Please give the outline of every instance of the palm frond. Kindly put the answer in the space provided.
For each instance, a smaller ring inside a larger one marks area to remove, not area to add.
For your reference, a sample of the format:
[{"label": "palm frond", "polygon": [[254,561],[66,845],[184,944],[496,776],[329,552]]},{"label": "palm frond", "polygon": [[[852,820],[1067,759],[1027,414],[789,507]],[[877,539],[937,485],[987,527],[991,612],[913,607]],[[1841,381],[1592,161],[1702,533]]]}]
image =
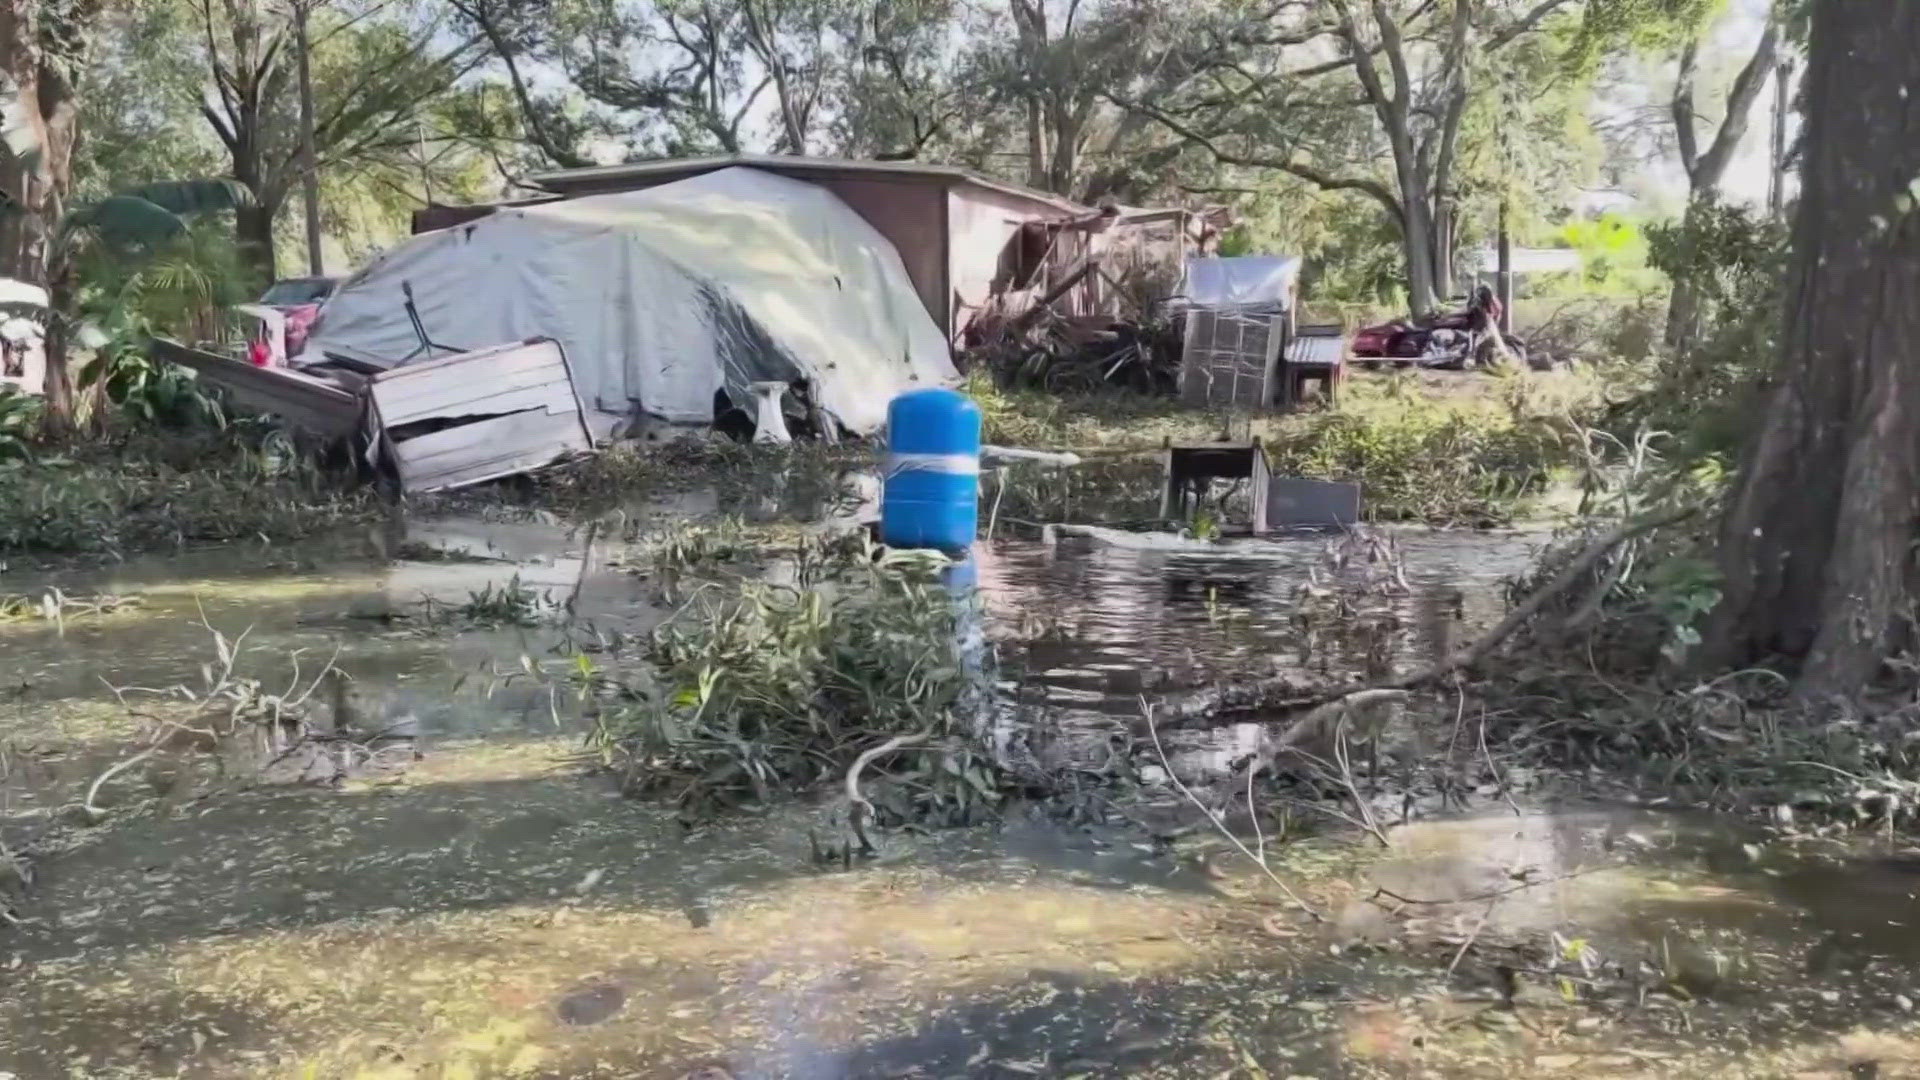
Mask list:
[{"label": "palm frond", "polygon": [[180,235],[186,231],[186,224],[178,215],[147,199],[132,195],[113,195],[75,209],[67,218],[67,228],[90,231],[113,246],[128,247],[157,245]]},{"label": "palm frond", "polygon": [[194,179],[155,182],[124,189],[115,195],[141,199],[176,215],[187,216],[233,210],[254,205],[254,200],[250,190],[236,181],[222,178],[198,178]]}]

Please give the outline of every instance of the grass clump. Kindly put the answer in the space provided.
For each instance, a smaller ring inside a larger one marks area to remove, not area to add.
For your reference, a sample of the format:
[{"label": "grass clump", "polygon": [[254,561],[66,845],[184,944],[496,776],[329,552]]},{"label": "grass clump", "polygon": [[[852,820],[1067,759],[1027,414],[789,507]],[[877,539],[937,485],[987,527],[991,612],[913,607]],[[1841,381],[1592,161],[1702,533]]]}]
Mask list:
[{"label": "grass clump", "polygon": [[1141,448],[1157,446],[1169,437],[1178,442],[1218,438],[1222,424],[1221,416],[1182,405],[1177,399],[1115,390],[1086,394],[1059,394],[1034,390],[998,388],[988,379],[975,377],[963,388],[983,412],[983,442],[994,445],[1036,448]]},{"label": "grass clump", "polygon": [[14,594],[0,594],[0,623],[15,621],[43,621],[62,626],[69,620],[99,615],[108,615],[139,605],[140,598],[104,594],[89,596],[70,595],[57,588],[52,588],[37,596]]},{"label": "grass clump", "polygon": [[529,479],[509,482],[505,495],[568,515],[598,513],[703,487],[716,488],[722,507],[758,505],[770,500],[811,509],[834,500],[838,476],[847,469],[871,464],[873,449],[864,443],[825,444],[806,440],[787,444],[742,444],[703,438],[684,438],[665,442],[616,444]]},{"label": "grass clump", "polygon": [[1557,471],[1577,461],[1571,436],[1599,399],[1592,381],[1564,373],[1544,376],[1412,373],[1351,379],[1336,408],[1307,407],[1292,413],[1233,414],[1188,408],[1170,399],[1111,394],[1073,398],[971,387],[986,414],[988,442],[1092,450],[1083,464],[1067,471],[1016,466],[987,481],[981,520],[1004,526],[1064,521],[1106,524],[1146,524],[1158,514],[1163,465],[1155,450],[1168,438],[1177,443],[1214,441],[1230,428],[1236,440],[1258,435],[1266,444],[1275,475],[1359,482],[1365,514],[1373,520],[1481,527],[1507,525],[1548,489]]},{"label": "grass clump", "polygon": [[751,581],[704,590],[650,636],[641,650],[648,677],[615,684],[599,673],[589,674],[604,699],[594,744],[631,793],[666,794],[692,815],[830,785],[845,785],[850,819],[858,808],[884,823],[965,824],[992,814],[1003,798],[1005,775],[982,744],[961,608],[938,579],[938,557],[867,549],[838,561],[833,573],[795,587]]},{"label": "grass clump", "polygon": [[1374,520],[1488,527],[1507,525],[1523,510],[1526,500],[1545,491],[1562,456],[1560,433],[1549,424],[1533,420],[1510,424],[1467,414],[1417,411],[1395,418],[1366,417],[1344,412],[1326,413],[1271,446],[1275,475],[1353,481],[1361,484],[1365,511]]},{"label": "grass clump", "polygon": [[372,518],[379,508],[370,492],[339,490],[281,436],[236,427],[218,431],[191,432],[129,431],[57,448],[41,447],[33,458],[0,463],[0,553],[60,556],[165,549],[196,541],[227,541],[256,538],[272,542],[291,541],[328,528]]},{"label": "grass clump", "polygon": [[470,625],[492,627],[536,627],[558,614],[559,605],[546,594],[526,585],[516,573],[509,581],[498,585],[487,583],[482,589],[470,592],[468,600],[453,611],[456,618]]},{"label": "grass clump", "polygon": [[1592,383],[1560,374],[1541,379],[1525,374],[1498,376],[1404,373],[1351,382],[1338,409],[1294,415],[1268,437],[1275,475],[1359,482],[1365,512],[1372,520],[1418,522],[1432,525],[1490,527],[1506,525],[1525,512],[1529,501],[1547,491],[1556,471],[1574,462],[1569,421],[1590,411],[1597,396]]}]

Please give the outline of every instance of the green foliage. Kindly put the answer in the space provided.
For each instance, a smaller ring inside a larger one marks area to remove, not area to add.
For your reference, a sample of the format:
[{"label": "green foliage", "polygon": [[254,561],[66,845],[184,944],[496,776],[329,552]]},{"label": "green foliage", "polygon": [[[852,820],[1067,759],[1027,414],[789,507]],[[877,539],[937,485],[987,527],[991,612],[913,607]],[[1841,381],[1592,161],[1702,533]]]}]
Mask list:
[{"label": "green foliage", "polygon": [[1682,354],[1662,356],[1649,374],[1644,390],[1617,409],[1611,427],[1617,431],[1645,428],[1680,433],[1692,453],[1728,456],[1739,447],[1748,425],[1749,396],[1778,353],[1782,316],[1787,238],[1783,228],[1746,207],[1695,204],[1682,222],[1648,230],[1652,264],[1677,280],[1689,280],[1699,292],[1703,329],[1697,345]]},{"label": "green foliage", "polygon": [[80,371],[78,383],[137,420],[176,426],[221,425],[225,418],[217,399],[187,370],[155,362],[148,354],[148,339],[157,335],[192,342],[225,342],[232,339],[230,307],[256,297],[261,282],[226,229],[213,222],[201,221],[136,257],[108,247],[83,250],[76,268],[80,300],[79,319],[105,337],[92,358]]},{"label": "green foliage", "polygon": [[533,627],[542,624],[557,606],[550,596],[527,586],[516,573],[509,581],[498,585],[489,582],[481,589],[470,593],[468,599],[455,613],[468,623],[487,626]]},{"label": "green foliage", "polygon": [[1301,214],[1284,214],[1285,223],[1269,235],[1268,250],[1304,254],[1301,292],[1319,302],[1378,304],[1400,309],[1405,303],[1405,273],[1398,226],[1380,215],[1377,206],[1354,197],[1313,199],[1301,207]]},{"label": "green foliage", "polygon": [[32,456],[32,444],[42,419],[42,403],[39,397],[26,394],[16,389],[10,384],[0,384],[0,466]]},{"label": "green foliage", "polygon": [[1578,218],[1561,225],[1556,231],[1558,242],[1580,254],[1582,266],[1580,274],[1570,290],[1585,295],[1641,295],[1652,291],[1660,285],[1659,275],[1650,268],[1650,244],[1646,233],[1637,222],[1621,214],[1609,212],[1594,218]]},{"label": "green foliage", "polygon": [[66,218],[66,229],[91,233],[108,246],[130,253],[151,249],[184,236],[188,229],[187,217],[234,210],[254,203],[249,189],[229,180],[201,179],[150,183],[115,193],[78,207]]},{"label": "green foliage", "polygon": [[1700,642],[1699,624],[1721,598],[1721,576],[1714,562],[1696,557],[1676,555],[1655,564],[1643,579],[1651,606],[1669,628],[1669,637],[1661,652],[1670,663],[1679,664],[1689,649]]},{"label": "green foliage", "polygon": [[1526,499],[1544,492],[1554,467],[1566,461],[1563,435],[1551,421],[1537,417],[1508,418],[1489,411],[1459,410],[1411,402],[1404,411],[1334,412],[1318,414],[1274,440],[1270,447],[1275,474],[1359,482],[1367,514],[1376,520],[1417,521],[1435,525],[1498,526],[1510,523]]},{"label": "green foliage", "polygon": [[34,445],[35,459],[0,464],[0,555],[124,554],[200,541],[291,541],[335,525],[364,520],[376,510],[369,494],[336,492],[273,431],[238,425],[216,432],[158,434],[137,430],[115,432],[69,446]]},{"label": "green foliage", "polygon": [[886,819],[962,825],[990,814],[1002,799],[1000,774],[976,744],[967,704],[971,685],[955,601],[936,578],[937,557],[854,548],[834,563],[831,585],[791,587],[754,582],[712,586],[651,635],[643,652],[651,678],[617,685],[591,669],[582,673],[605,700],[597,745],[634,791],[670,793],[692,814],[839,781],[862,752],[901,736],[900,749],[865,772],[866,792]]},{"label": "green foliage", "polygon": [[183,0],[144,0],[136,4],[106,4],[80,106],[81,137],[74,158],[75,199],[86,202],[135,185],[178,177],[218,175],[225,163],[224,151],[207,128],[198,108],[206,80],[199,58],[193,6]]},{"label": "green foliage", "polygon": [[1725,9],[1727,0],[1592,0],[1584,6],[1582,19],[1567,54],[1569,62],[1588,72],[1617,51],[1671,52],[1706,26]]}]

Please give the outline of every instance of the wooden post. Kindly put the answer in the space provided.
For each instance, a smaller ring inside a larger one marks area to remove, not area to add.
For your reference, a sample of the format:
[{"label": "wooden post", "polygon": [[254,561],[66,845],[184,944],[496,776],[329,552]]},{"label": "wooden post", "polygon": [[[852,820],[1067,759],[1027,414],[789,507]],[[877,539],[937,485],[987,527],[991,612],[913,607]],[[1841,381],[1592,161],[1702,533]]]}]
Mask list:
[{"label": "wooden post", "polygon": [[1177,497],[1174,464],[1174,453],[1172,440],[1170,436],[1163,439],[1163,492],[1160,513],[1162,521],[1175,521],[1175,509]]},{"label": "wooden post", "polygon": [[1268,512],[1268,501],[1272,483],[1270,469],[1261,438],[1256,436],[1253,440],[1252,451],[1253,458],[1250,467],[1252,535],[1258,537],[1266,535],[1269,531]]},{"label": "wooden post", "polygon": [[1503,197],[1499,207],[1496,291],[1502,310],[1498,329],[1503,337],[1510,334],[1512,329],[1513,305],[1512,245],[1509,223],[1509,202]]},{"label": "wooden post", "polygon": [[294,0],[294,14],[298,50],[297,63],[300,100],[301,145],[300,150],[305,211],[305,232],[310,275],[318,277],[323,273],[314,117],[314,104],[310,65],[310,39],[308,31],[308,14],[314,0]]}]

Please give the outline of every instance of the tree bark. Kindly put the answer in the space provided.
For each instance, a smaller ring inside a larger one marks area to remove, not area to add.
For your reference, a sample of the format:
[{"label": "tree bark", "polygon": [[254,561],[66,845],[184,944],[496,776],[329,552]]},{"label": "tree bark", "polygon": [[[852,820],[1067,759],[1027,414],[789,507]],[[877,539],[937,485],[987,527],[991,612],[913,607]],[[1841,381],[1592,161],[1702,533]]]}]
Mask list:
[{"label": "tree bark", "polygon": [[255,189],[256,205],[238,208],[235,212],[236,238],[242,248],[268,276],[270,281],[278,278],[274,227],[281,201],[278,197],[271,197]]},{"label": "tree bark", "polygon": [[322,233],[320,219],[318,165],[315,143],[314,93],[311,76],[311,39],[309,33],[309,15],[313,0],[295,0],[295,33],[298,50],[298,74],[301,131],[300,166],[303,195],[303,218],[309,275],[316,277],[323,275]]},{"label": "tree bark", "polygon": [[1857,693],[1878,674],[1914,601],[1908,579],[1920,510],[1920,312],[1920,220],[1910,186],[1920,173],[1920,107],[1909,88],[1920,85],[1920,5],[1873,5],[1844,0],[1816,0],[1806,81],[1807,133],[1789,279],[1788,325],[1767,406],[1731,489],[1719,534],[1723,595],[1710,620],[1700,662],[1720,669],[1782,659],[1797,666],[1796,693],[1807,701]]},{"label": "tree bark", "polygon": [[20,155],[0,146],[0,190],[14,211],[0,216],[0,274],[47,287],[50,295],[45,345],[47,413],[50,425],[61,430],[71,425],[72,399],[62,317],[71,307],[71,290],[63,253],[59,251],[61,223],[72,184],[72,159],[79,134],[77,82],[85,71],[87,49],[99,12],[99,0],[0,0],[0,74],[15,93],[24,130],[7,134],[31,149]]},{"label": "tree bark", "polygon": [[1348,0],[1335,0],[1340,32],[1352,57],[1355,72],[1378,119],[1390,149],[1402,216],[1402,243],[1406,261],[1409,308],[1415,316],[1428,313],[1436,306],[1435,273],[1437,249],[1433,217],[1432,190],[1412,134],[1412,79],[1399,26],[1383,0],[1372,0],[1371,8],[1380,43],[1379,51],[1389,60],[1390,86],[1372,59],[1373,49],[1360,33]]},{"label": "tree bark", "polygon": [[[1729,166],[1748,129],[1753,106],[1760,95],[1774,65],[1779,39],[1779,23],[1769,20],[1754,51],[1729,88],[1725,117],[1705,150],[1700,149],[1696,127],[1695,82],[1697,43],[1690,40],[1681,53],[1675,91],[1670,106],[1681,160],[1689,181],[1689,199],[1683,218],[1683,229],[1691,229],[1699,206],[1715,203]],[[1667,345],[1677,350],[1689,346],[1698,333],[1700,320],[1700,292],[1694,280],[1675,280],[1664,334]]]},{"label": "tree bark", "polygon": [[64,434],[71,431],[75,420],[72,375],[68,352],[72,337],[72,328],[78,317],[78,301],[75,292],[72,268],[65,258],[56,258],[51,266],[48,283],[49,315],[43,340],[45,359],[44,399],[49,430],[54,434]]},{"label": "tree bark", "polygon": [[[1695,277],[1688,274],[1674,278],[1670,294],[1663,339],[1670,349],[1679,350],[1690,347],[1700,328],[1700,291]],[[1681,228],[1682,236],[1691,236],[1700,210],[1704,203],[1700,197],[1689,198],[1682,215]]]}]

